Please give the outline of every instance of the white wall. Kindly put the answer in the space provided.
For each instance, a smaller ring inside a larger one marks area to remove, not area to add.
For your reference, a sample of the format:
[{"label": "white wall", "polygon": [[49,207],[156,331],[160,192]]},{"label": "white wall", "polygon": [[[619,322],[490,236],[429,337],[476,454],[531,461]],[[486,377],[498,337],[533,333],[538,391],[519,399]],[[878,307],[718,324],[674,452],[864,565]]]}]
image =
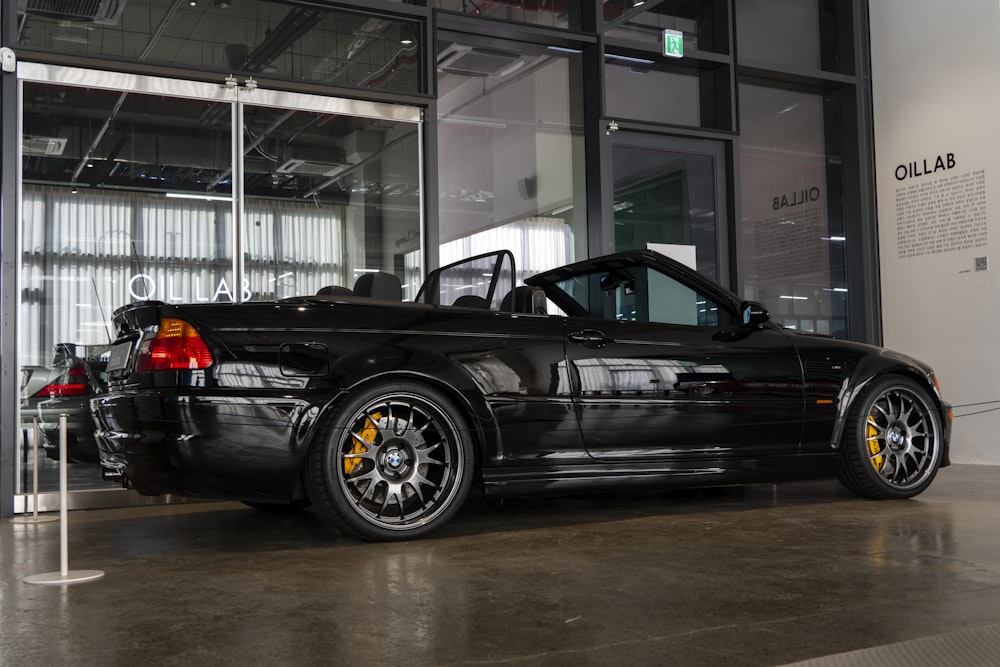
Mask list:
[{"label": "white wall", "polygon": [[1000,464],[1000,412],[981,411],[1000,407],[1000,354],[996,353],[1000,320],[1000,221],[1000,152],[997,139],[1000,102],[997,67],[1000,62],[1000,4],[995,0],[870,0],[874,124],[884,345],[914,355],[936,367],[946,398],[956,406],[952,450],[954,462]]}]

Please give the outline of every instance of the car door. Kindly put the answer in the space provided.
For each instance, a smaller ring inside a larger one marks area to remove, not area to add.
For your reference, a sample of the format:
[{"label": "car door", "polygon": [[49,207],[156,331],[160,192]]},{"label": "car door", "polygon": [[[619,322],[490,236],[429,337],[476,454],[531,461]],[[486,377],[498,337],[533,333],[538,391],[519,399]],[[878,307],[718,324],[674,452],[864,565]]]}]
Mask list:
[{"label": "car door", "polygon": [[798,452],[803,412],[803,385],[799,360],[787,337],[779,329],[742,327],[732,303],[703,294],[664,274],[645,267],[633,267],[617,278],[603,274],[591,276],[591,312],[604,317],[570,317],[565,320],[566,350],[583,439],[590,455],[597,459],[696,457],[750,457]]}]

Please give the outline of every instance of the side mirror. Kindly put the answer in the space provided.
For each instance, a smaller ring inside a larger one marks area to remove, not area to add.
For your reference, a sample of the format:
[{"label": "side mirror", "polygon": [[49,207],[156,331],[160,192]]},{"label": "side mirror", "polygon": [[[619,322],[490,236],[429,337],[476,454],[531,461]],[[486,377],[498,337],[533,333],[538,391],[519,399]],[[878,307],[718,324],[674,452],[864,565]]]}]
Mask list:
[{"label": "side mirror", "polygon": [[740,306],[741,320],[742,327],[755,327],[763,325],[770,320],[770,313],[764,305],[758,302],[752,301],[743,301]]}]

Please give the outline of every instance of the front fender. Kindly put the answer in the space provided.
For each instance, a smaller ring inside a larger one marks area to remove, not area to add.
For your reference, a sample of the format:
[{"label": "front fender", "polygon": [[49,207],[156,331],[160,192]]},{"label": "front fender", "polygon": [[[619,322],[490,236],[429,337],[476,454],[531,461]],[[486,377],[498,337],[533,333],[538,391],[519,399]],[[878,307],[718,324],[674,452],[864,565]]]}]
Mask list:
[{"label": "front fender", "polygon": [[838,411],[831,437],[831,445],[835,450],[840,448],[848,417],[851,407],[868,385],[877,378],[895,374],[910,378],[926,389],[937,407],[944,432],[944,461],[947,461],[950,428],[949,407],[945,402],[935,381],[932,369],[925,364],[906,355],[890,350],[879,349],[879,353],[862,358],[849,378],[845,379],[838,398]]}]

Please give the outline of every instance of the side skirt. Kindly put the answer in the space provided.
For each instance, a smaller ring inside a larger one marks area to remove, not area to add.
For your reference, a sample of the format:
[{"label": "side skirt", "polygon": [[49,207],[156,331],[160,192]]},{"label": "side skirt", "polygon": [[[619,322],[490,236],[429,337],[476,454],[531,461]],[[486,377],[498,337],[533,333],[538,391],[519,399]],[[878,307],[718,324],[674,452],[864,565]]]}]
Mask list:
[{"label": "side skirt", "polygon": [[818,454],[778,456],[757,459],[724,460],[695,460],[680,462],[664,462],[608,464],[607,463],[566,466],[491,468],[483,470],[483,488],[486,497],[492,499],[513,497],[567,495],[628,489],[660,488],[665,489],[760,483],[771,483],[836,478],[838,452]]}]

